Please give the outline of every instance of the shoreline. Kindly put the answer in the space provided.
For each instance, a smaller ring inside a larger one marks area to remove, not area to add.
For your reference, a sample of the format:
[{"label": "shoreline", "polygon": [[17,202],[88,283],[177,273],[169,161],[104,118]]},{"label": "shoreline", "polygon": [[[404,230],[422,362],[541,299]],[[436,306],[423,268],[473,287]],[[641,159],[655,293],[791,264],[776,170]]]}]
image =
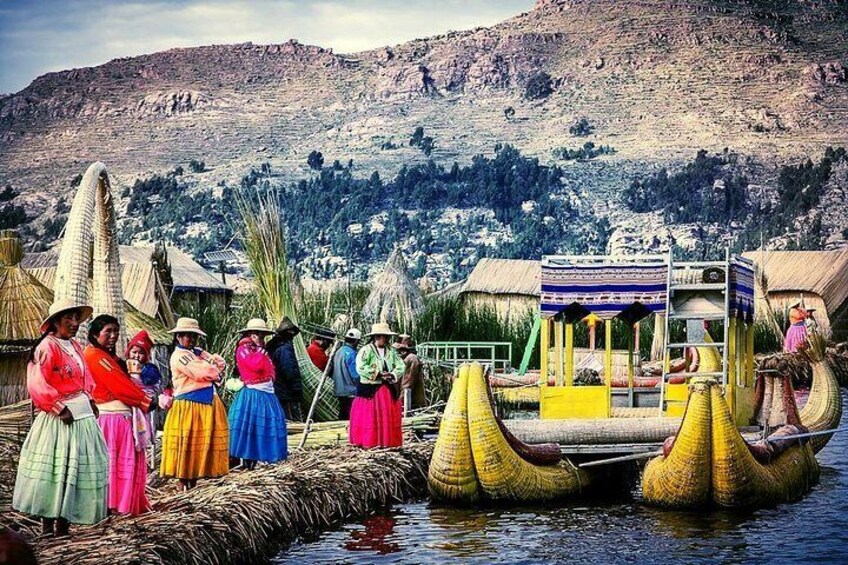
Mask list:
[{"label": "shoreline", "polygon": [[40,564],[65,563],[100,565],[104,563],[190,563],[215,565],[251,563],[272,557],[301,534],[318,531],[352,517],[365,515],[388,504],[419,498],[427,494],[427,469],[433,448],[433,443],[414,443],[395,449],[364,450],[347,446],[310,449],[293,453],[285,463],[263,466],[251,471],[235,471],[222,478],[202,480],[194,490],[185,493],[165,488],[150,492],[153,512],[134,517],[113,516],[94,526],[72,526],[70,538],[41,538],[22,531],[34,548]]}]

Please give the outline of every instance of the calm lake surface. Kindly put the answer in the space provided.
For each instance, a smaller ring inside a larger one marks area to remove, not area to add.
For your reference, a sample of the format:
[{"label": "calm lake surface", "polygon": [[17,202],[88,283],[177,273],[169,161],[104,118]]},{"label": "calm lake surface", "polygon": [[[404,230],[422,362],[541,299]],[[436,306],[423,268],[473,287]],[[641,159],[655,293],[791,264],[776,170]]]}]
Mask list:
[{"label": "calm lake surface", "polygon": [[[673,512],[650,508],[641,503],[638,490],[621,500],[599,504],[590,503],[504,508],[453,509],[426,502],[399,505],[365,519],[343,525],[336,530],[322,533],[318,541],[299,541],[277,557],[273,563],[409,563],[527,563],[550,562],[589,563],[848,563],[848,432],[836,434],[817,457],[822,467],[820,484],[801,502],[750,512],[703,511],[699,512]],[[848,417],[843,413],[842,427],[848,426]],[[848,402],[843,390],[843,403]]]}]

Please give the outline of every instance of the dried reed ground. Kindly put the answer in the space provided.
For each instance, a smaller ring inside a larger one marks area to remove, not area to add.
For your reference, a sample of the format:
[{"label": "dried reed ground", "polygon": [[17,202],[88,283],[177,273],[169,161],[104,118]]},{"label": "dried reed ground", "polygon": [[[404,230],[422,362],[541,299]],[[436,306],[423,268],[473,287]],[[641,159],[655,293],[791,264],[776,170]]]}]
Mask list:
[{"label": "dried reed ground", "polygon": [[[408,500],[425,495],[427,469],[432,451],[432,443],[407,444],[401,449],[365,450],[349,447],[317,448],[293,453],[286,463],[259,467],[253,471],[236,471],[221,479],[200,481],[198,488],[186,493],[174,492],[172,488],[155,489],[151,497],[155,511],[138,517],[115,516],[95,526],[73,526],[71,539],[32,538],[40,564],[167,563],[210,564],[251,563],[271,555],[299,535],[315,531],[351,516],[362,515],[392,502]],[[6,472],[0,477],[3,515],[0,524],[14,522],[31,533],[36,524],[7,510],[14,476]]]}]

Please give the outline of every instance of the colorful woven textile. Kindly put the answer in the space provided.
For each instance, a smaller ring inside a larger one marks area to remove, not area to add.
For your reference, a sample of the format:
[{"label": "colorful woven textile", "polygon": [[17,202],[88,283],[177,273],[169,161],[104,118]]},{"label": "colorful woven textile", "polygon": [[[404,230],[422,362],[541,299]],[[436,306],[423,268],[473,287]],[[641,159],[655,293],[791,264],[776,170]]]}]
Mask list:
[{"label": "colorful woven textile", "polygon": [[[631,262],[616,264],[553,264],[543,260],[541,279],[541,316],[549,318],[566,311],[567,317],[581,318],[591,312],[603,319],[610,319],[623,313],[637,314],[637,319],[651,313],[664,313],[666,306],[668,271],[667,263],[654,261],[642,264],[635,264]],[[568,316],[568,310],[574,310],[574,316]]]},{"label": "colorful woven textile", "polygon": [[753,321],[754,311],[754,270],[753,263],[740,258],[733,258],[730,263],[729,276],[730,289],[729,306],[729,316],[745,320],[749,322]]}]

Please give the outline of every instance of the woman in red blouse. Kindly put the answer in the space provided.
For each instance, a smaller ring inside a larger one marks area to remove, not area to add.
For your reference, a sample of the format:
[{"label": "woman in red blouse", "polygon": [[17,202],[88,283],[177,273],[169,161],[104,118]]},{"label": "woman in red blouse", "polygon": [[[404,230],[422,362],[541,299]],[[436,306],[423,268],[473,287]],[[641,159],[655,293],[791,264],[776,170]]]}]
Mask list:
[{"label": "woman in red blouse", "polygon": [[[111,315],[100,315],[91,322],[88,336],[89,344],[84,353],[85,361],[95,383],[93,398],[100,413],[99,422],[109,453],[109,491],[107,505],[109,510],[137,515],[149,510],[150,506],[145,493],[147,467],[144,448],[134,440],[139,435],[133,433],[132,407],[148,412],[155,406],[155,400],[133,382],[125,370],[123,361],[116,357],[115,348],[119,333],[118,320]],[[143,419],[138,422],[143,426],[147,420]]]},{"label": "woman in red blouse", "polygon": [[96,421],[97,409],[91,398],[94,383],[83,359],[83,348],[74,338],[81,323],[91,316],[91,306],[75,304],[69,300],[56,300],[41,326],[42,336],[33,348],[27,370],[27,388],[38,413],[22,447],[18,467],[12,506],[17,510],[41,517],[45,534],[67,535],[70,523],[94,524],[107,516],[106,499],[108,485],[108,452],[100,429]]}]

